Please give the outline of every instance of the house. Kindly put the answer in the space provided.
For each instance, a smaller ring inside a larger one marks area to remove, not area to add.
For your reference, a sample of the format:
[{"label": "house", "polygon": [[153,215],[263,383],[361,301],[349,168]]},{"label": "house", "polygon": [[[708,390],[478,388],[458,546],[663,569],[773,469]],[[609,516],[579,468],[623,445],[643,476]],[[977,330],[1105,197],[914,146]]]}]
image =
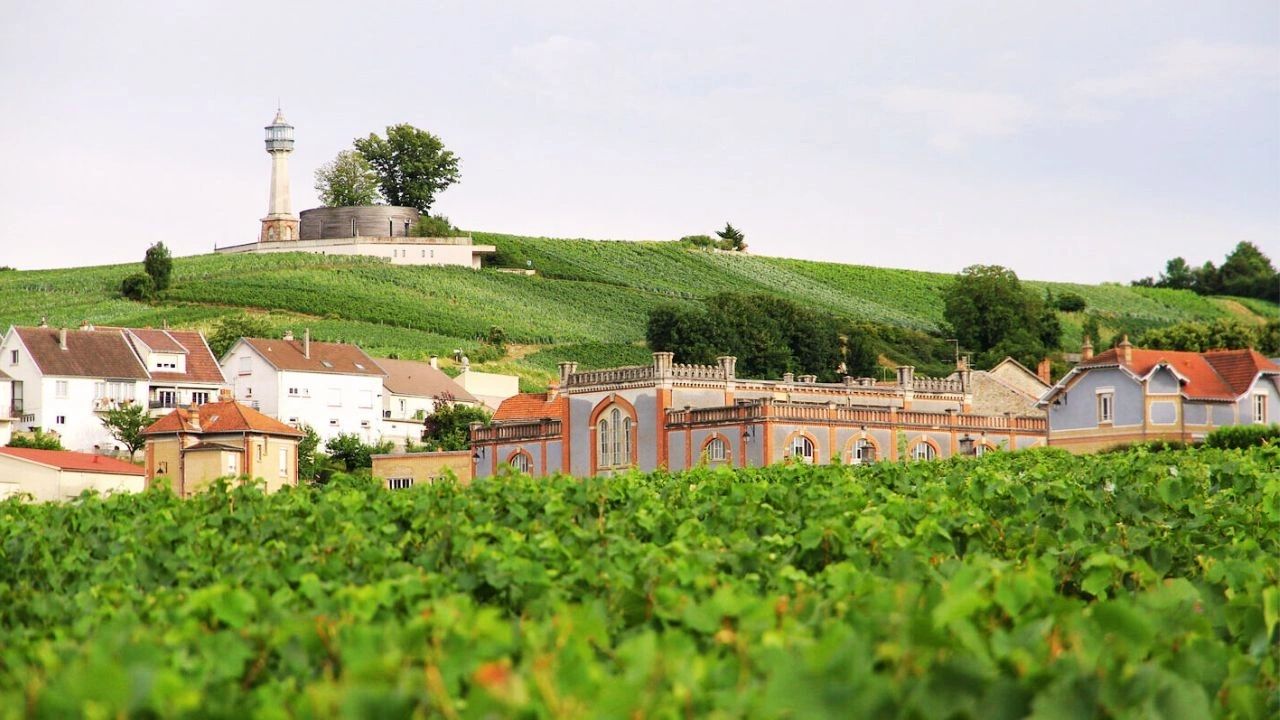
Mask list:
[{"label": "house", "polygon": [[[1005,415],[1044,417],[1046,412],[1037,403],[1050,386],[1041,375],[1033,372],[1012,358],[1007,357],[989,370],[975,370],[970,374],[973,394],[972,412],[982,415]],[[947,379],[957,379],[959,370]],[[960,364],[963,368],[967,361],[961,360]]]},{"label": "house", "polygon": [[150,375],[120,328],[98,329],[85,324],[79,331],[46,327],[10,327],[0,345],[0,369],[11,377],[11,405],[17,418],[15,430],[43,429],[60,435],[64,447],[79,450],[119,446],[104,428],[100,418],[106,411],[128,403],[139,402],[148,396]]},{"label": "house", "polygon": [[405,489],[416,485],[429,484],[450,474],[463,485],[469,484],[472,478],[472,451],[441,451],[420,453],[378,454],[372,456],[372,476],[381,479],[390,490]]},{"label": "house", "polygon": [[813,463],[867,463],[882,459],[928,459],[1044,445],[1046,429],[1044,418],[974,414],[971,371],[961,370],[956,379],[916,377],[912,366],[899,367],[896,382],[882,385],[869,378],[845,377],[840,383],[819,383],[813,375],[785,374],[781,380],[738,379],[735,357],[720,357],[715,365],[676,365],[670,352],[657,352],[651,365],[579,372],[575,363],[560,363],[560,381],[546,393],[516,395],[501,404],[490,426],[471,426],[475,478],[496,475],[503,464],[538,476],[562,472],[578,476],[605,474],[625,469],[680,471],[702,463],[737,467],[760,466],[785,461]]},{"label": "house", "polygon": [[391,440],[401,449],[406,448],[406,441],[421,442],[424,418],[433,412],[441,402],[450,402],[470,406],[479,405],[474,397],[441,371],[433,358],[431,363],[394,359],[378,359],[378,364],[387,373],[383,383],[381,434],[384,440]]},{"label": "house", "polygon": [[172,330],[166,329],[124,329],[125,335],[148,371],[150,379],[147,397],[148,406],[154,415],[159,415],[178,407],[203,404],[219,396],[219,391],[227,385],[217,360],[200,332]]},{"label": "house", "polygon": [[76,497],[86,490],[93,490],[101,493],[138,492],[144,490],[144,470],[137,465],[103,455],[64,451],[22,448],[0,447],[0,500],[16,494],[28,494],[38,501],[58,501]]},{"label": "house", "polygon": [[1162,440],[1190,442],[1201,440],[1214,429],[1222,426],[1274,422],[1280,397],[1280,366],[1252,350],[1224,350],[1205,352],[1184,352],[1133,348],[1126,336],[1117,347],[1095,355],[1086,340],[1081,362],[1043,396],[1040,403],[1048,412],[1049,444],[1077,452],[1088,452],[1123,443]]},{"label": "house", "polygon": [[495,412],[503,401],[519,393],[519,377],[511,375],[473,371],[465,355],[461,361],[461,371],[454,381],[491,412]]},{"label": "house", "polygon": [[184,497],[197,492],[218,478],[244,476],[265,481],[269,492],[298,482],[298,442],[305,434],[232,399],[228,390],[218,400],[189,408],[177,408],[145,429],[145,477],[148,488],[161,476],[171,479],[177,492]]},{"label": "house", "polygon": [[224,374],[232,383],[236,400],[294,427],[311,426],[324,442],[341,434],[355,434],[368,443],[376,442],[381,434],[384,370],[357,345],[311,341],[308,329],[299,342],[288,332],[282,339],[240,338],[219,361]]},{"label": "house", "polygon": [[12,428],[14,421],[14,414],[17,409],[13,407],[12,396],[12,379],[2,371],[0,371],[0,446],[8,445],[12,438]]}]

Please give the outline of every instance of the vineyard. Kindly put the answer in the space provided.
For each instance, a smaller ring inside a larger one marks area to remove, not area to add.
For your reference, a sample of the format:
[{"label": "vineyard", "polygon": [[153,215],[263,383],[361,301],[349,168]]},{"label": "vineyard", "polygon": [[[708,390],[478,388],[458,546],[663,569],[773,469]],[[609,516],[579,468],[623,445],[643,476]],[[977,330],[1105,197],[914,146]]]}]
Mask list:
[{"label": "vineyard", "polygon": [[218,487],[185,502],[162,490],[59,504],[0,504],[0,717],[489,717],[1080,718],[1117,716],[1158,718],[1277,717],[1280,676],[1280,447],[1245,450],[1134,451],[1082,458],[1044,450],[932,463],[714,470],[590,479],[503,477],[464,488],[450,482],[393,492],[352,478],[266,496],[251,487]]},{"label": "vineyard", "polygon": [[[578,360],[584,369],[635,362],[649,310],[660,303],[694,303],[712,293],[728,290],[774,294],[826,312],[928,332],[937,332],[942,322],[942,292],[950,278],[942,274],[697,250],[677,243],[564,240],[475,233],[476,242],[496,245],[495,265],[535,269],[535,277],[484,270],[395,266],[369,258],[297,254],[245,256],[211,255],[177,259],[173,287],[155,304],[123,300],[118,293],[121,280],[140,265],[0,273],[0,325],[37,323],[43,317],[56,326],[76,326],[84,319],[100,325],[211,327],[218,318],[246,309],[262,313],[277,332],[306,325],[318,339],[359,343],[374,354],[418,358],[433,354],[449,357],[455,349],[496,363],[481,368],[517,372],[534,388],[555,376],[553,358]],[[1230,316],[1257,322],[1278,312],[1269,302],[1200,297],[1187,291],[1032,282],[1035,289],[1082,294],[1107,331],[1139,329],[1177,322]],[[488,357],[478,341],[493,324],[501,326],[512,343],[539,346],[529,360]],[[1079,342],[1083,313],[1064,314],[1065,343],[1072,348]],[[588,357],[567,357],[582,348]]]}]

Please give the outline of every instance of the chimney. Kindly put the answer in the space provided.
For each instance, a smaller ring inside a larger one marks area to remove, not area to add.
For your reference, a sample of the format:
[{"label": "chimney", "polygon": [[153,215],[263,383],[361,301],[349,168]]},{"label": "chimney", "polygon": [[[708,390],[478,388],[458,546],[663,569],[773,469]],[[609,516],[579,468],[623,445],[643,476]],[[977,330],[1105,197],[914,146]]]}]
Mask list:
[{"label": "chimney", "polygon": [[293,341],[294,337],[293,333],[291,329],[286,329],[283,335],[282,339],[285,341]]},{"label": "chimney", "polygon": [[303,343],[303,353],[305,358],[310,359],[310,337],[309,328],[304,328]]},{"label": "chimney", "polygon": [[898,384],[905,389],[911,389],[914,384],[914,366],[909,366],[906,365],[897,367],[897,376]]},{"label": "chimney", "polygon": [[1051,374],[1051,362],[1049,358],[1045,357],[1040,362],[1037,367],[1037,375],[1041,381],[1047,385],[1052,385]]},{"label": "chimney", "polygon": [[566,361],[558,363],[559,375],[559,385],[562,387],[567,387],[570,376],[577,372],[578,363]]},{"label": "chimney", "polygon": [[429,363],[432,368],[439,369],[439,360],[438,356],[433,354],[429,359]]},{"label": "chimney", "polygon": [[547,399],[552,400],[558,397],[560,386],[556,381],[552,381],[548,384]]},{"label": "chimney", "polygon": [[59,346],[61,350],[65,351],[68,349],[67,338],[67,330],[65,327],[59,329]]},{"label": "chimney", "polygon": [[200,422],[200,413],[199,406],[193,403],[190,408],[188,423],[195,432],[201,432],[202,430]]},{"label": "chimney", "polygon": [[1094,348],[1089,336],[1085,336],[1084,339],[1081,350],[1081,360],[1082,362],[1091,360],[1094,355]]},{"label": "chimney", "polygon": [[1125,334],[1117,347],[1123,363],[1127,365],[1132,363],[1132,345],[1129,340],[1127,334]]}]

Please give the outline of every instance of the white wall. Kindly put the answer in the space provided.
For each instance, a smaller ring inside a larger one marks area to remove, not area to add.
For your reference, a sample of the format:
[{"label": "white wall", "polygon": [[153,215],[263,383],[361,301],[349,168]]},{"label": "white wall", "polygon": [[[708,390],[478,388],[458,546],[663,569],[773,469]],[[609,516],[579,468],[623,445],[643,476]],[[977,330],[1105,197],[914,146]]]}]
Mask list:
[{"label": "white wall", "polygon": [[[238,340],[231,350],[220,362],[222,372],[232,386],[234,398],[241,403],[247,404],[272,417],[279,417],[278,371],[248,345]],[[241,358],[249,357],[249,374],[240,374]]]},{"label": "white wall", "polygon": [[[377,376],[282,371],[277,377],[277,419],[290,424],[305,424],[313,427],[323,442],[344,433],[357,435],[366,442],[376,442],[382,435],[381,418],[383,403],[383,377]],[[297,388],[298,395],[290,395],[288,390]]]},{"label": "white wall", "polygon": [[144,476],[105,474],[65,471],[48,467],[6,456],[0,456],[0,500],[15,493],[29,493],[38,501],[58,501],[76,497],[84,490],[92,489],[102,493],[121,492],[140,492],[145,488]]},{"label": "white wall", "polygon": [[[40,407],[35,424],[47,430],[54,430],[61,436],[63,447],[68,450],[88,452],[93,450],[94,446],[111,447],[124,447],[106,431],[101,420],[105,413],[95,413],[96,384],[105,380],[96,378],[43,377],[39,384]],[[141,380],[121,381],[132,386],[134,402],[147,402],[148,382]],[[58,386],[62,382],[66,383],[65,397],[59,397]],[[31,386],[26,387],[27,396],[31,397]]]}]

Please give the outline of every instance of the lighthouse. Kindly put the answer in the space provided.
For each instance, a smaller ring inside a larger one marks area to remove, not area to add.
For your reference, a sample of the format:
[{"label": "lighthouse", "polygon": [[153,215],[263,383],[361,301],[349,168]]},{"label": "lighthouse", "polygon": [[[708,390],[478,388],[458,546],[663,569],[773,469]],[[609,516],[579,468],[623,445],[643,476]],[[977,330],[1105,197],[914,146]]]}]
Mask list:
[{"label": "lighthouse", "polygon": [[259,242],[291,241],[298,239],[299,219],[292,214],[289,181],[288,158],[294,147],[293,126],[288,123],[279,108],[271,124],[265,127],[266,135],[265,144],[272,161],[270,192],[267,216],[263,218]]}]

